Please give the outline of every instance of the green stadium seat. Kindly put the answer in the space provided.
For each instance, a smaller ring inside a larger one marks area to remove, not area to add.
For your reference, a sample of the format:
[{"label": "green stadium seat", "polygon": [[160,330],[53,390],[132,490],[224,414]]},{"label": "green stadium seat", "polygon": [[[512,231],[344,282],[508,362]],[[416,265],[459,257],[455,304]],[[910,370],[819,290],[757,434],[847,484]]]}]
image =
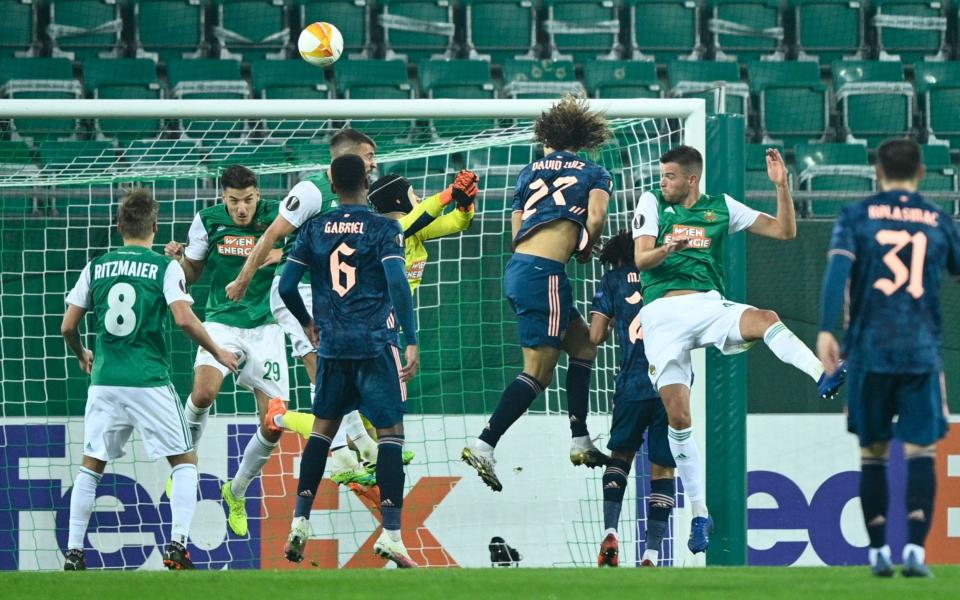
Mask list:
[{"label": "green stadium seat", "polygon": [[[255,95],[259,98],[318,100],[331,98],[332,88],[324,79],[325,71],[296,58],[295,60],[264,60],[254,61],[251,65],[251,76]],[[264,124],[263,130],[273,138],[286,138],[290,144],[302,139],[306,136],[312,136],[316,130],[330,130],[328,122],[322,121],[284,121],[266,120]]]},{"label": "green stadium seat", "polygon": [[53,44],[52,56],[82,60],[93,57],[119,57],[123,48],[122,35],[123,24],[120,1],[114,0],[49,0],[50,20],[46,30]]},{"label": "green stadium seat", "polygon": [[784,56],[784,32],[779,0],[711,0],[712,8],[712,17],[708,23],[708,28],[713,34],[713,42],[716,60],[730,60],[742,62],[757,60],[763,57],[781,61]]},{"label": "green stadium seat", "polygon": [[949,54],[947,43],[947,3],[936,0],[873,0],[872,4],[876,10],[871,22],[875,31],[880,60],[901,60],[905,62],[921,61],[926,57],[936,60],[945,60]]},{"label": "green stadium seat", "polygon": [[587,62],[597,58],[612,60],[621,58],[623,53],[621,44],[619,43],[620,23],[618,15],[618,3],[613,0],[544,0],[543,4],[547,11],[544,27],[547,34],[550,54],[553,60],[573,60],[577,62]]},{"label": "green stadium seat", "polygon": [[455,50],[454,38],[455,34],[454,11],[453,3],[448,0],[380,0],[378,4],[382,9],[377,20],[383,30],[383,40],[387,59],[404,58],[412,62],[435,57],[453,58]]},{"label": "green stadium seat", "polygon": [[829,104],[827,89],[821,81],[819,64],[811,62],[789,62],[765,61],[751,63],[748,67],[749,83],[754,102],[758,109],[764,144],[778,140],[788,145],[821,138],[825,135],[829,120]]},{"label": "green stadium seat", "polygon": [[[464,99],[492,99],[497,97],[497,91],[493,81],[489,62],[477,60],[430,60],[421,62],[418,70],[421,89],[421,97],[431,98]],[[466,131],[476,132],[496,127],[496,120],[459,119],[455,121],[439,121],[449,126],[437,126],[437,122],[430,122],[435,137],[453,137]]]},{"label": "green stadium seat", "polygon": [[[0,176],[7,178],[19,178],[25,182],[34,178],[39,172],[37,168],[35,156],[26,142],[22,141],[0,140]],[[18,215],[29,214],[36,209],[36,202],[24,194],[23,197],[6,197],[0,204],[0,215],[8,215],[13,214]]]},{"label": "green stadium seat", "polygon": [[725,100],[725,112],[729,113],[747,115],[748,111],[750,91],[746,83],[740,81],[739,64],[727,62],[701,61],[675,61],[667,65],[667,72],[671,97],[705,98],[708,112],[719,112],[719,100],[722,94]]},{"label": "green stadium seat", "polygon": [[[45,176],[67,182],[72,177],[88,175],[92,172],[101,172],[114,166],[117,161],[117,154],[112,143],[104,141],[44,141],[39,144],[39,156]],[[114,204],[108,186],[98,185],[82,185],[76,186],[64,185],[56,187],[52,199],[53,205],[48,209],[57,210],[62,213],[66,205],[66,216],[73,218],[88,218],[110,216]],[[81,190],[81,195],[62,203],[55,195],[56,190],[68,193],[72,190]]]},{"label": "green stadium seat", "polygon": [[920,99],[924,110],[925,127],[929,140],[948,140],[954,147],[960,147],[960,62],[923,62],[914,64],[916,92]]},{"label": "green stadium seat", "polygon": [[482,210],[495,213],[511,209],[513,198],[513,189],[520,171],[536,158],[536,146],[532,144],[523,144],[467,150],[465,158],[465,168],[473,170],[480,176],[483,193]]},{"label": "green stadium seat", "polygon": [[[281,165],[288,161],[288,152],[284,146],[277,144],[238,144],[222,141],[205,147],[207,164],[218,170],[222,170],[230,166],[239,164],[247,167],[255,172],[259,171],[261,167]],[[264,194],[269,196],[284,192],[288,189],[286,173],[258,174],[258,184],[261,190],[271,190],[273,194]]]},{"label": "green stadium seat", "polygon": [[833,64],[832,69],[836,96],[841,117],[841,126],[847,143],[859,143],[866,141],[869,146],[874,147],[887,137],[909,133],[912,129],[913,87],[905,81],[903,66],[899,62],[839,61]]},{"label": "green stadium seat", "polygon": [[219,57],[223,59],[242,60],[249,62],[265,58],[276,59],[285,59],[289,55],[291,40],[291,31],[286,17],[287,5],[286,0],[216,0],[218,23],[214,28],[214,35],[218,44]]},{"label": "green stadium seat", "polygon": [[209,45],[205,40],[206,17],[202,0],[131,0],[134,13],[134,36],[137,56],[165,62],[172,58],[201,58]]},{"label": "green stadium seat", "polygon": [[365,0],[354,0],[347,2],[340,0],[298,0],[299,4],[300,22],[301,29],[314,22],[328,22],[335,25],[341,33],[344,41],[344,54],[352,58],[369,58],[373,46],[369,27],[372,2]]},{"label": "green stadium seat", "polygon": [[792,0],[794,7],[799,60],[817,60],[824,61],[863,58],[865,54],[865,32],[864,23],[866,2],[861,0]]},{"label": "green stadium seat", "polygon": [[129,142],[120,149],[120,161],[138,184],[145,187],[153,193],[159,204],[161,221],[177,220],[190,221],[197,210],[197,178],[176,179],[170,176],[174,172],[197,172],[206,155],[196,140],[182,139],[174,140],[150,139]]},{"label": "green stadium seat", "polygon": [[[952,215],[958,214],[958,202],[955,194],[959,189],[956,169],[951,162],[949,146],[939,144],[935,145],[928,144],[921,146],[926,173],[919,186],[919,190],[930,200]],[[933,194],[943,194],[943,196],[933,196]]]},{"label": "green stadium seat", "polygon": [[[0,89],[5,97],[13,99],[75,99],[83,96],[82,86],[73,77],[73,69],[71,61],[65,58],[0,58]],[[18,119],[10,123],[15,139],[26,138],[34,140],[75,138],[78,122],[74,119]]]},{"label": "green stadium seat", "polygon": [[584,78],[587,90],[591,96],[601,98],[660,98],[662,94],[662,86],[657,78],[655,64],[651,62],[641,61],[629,61],[595,60],[584,63]]},{"label": "green stadium seat", "polygon": [[554,99],[568,93],[576,95],[584,95],[586,91],[582,84],[576,79],[574,63],[569,61],[536,61],[512,59],[506,59],[503,66],[504,95],[513,98],[550,98]]},{"label": "green stadium seat", "polygon": [[[240,63],[235,61],[212,59],[181,59],[171,58],[168,62],[168,81],[172,97],[178,99],[243,99],[251,97],[250,85],[242,78]],[[208,135],[234,137],[246,135],[248,129],[244,121],[215,121],[207,120],[199,121],[185,120],[181,122],[182,131],[189,137],[204,137]]]},{"label": "green stadium seat", "polygon": [[[334,66],[335,80],[338,96],[351,99],[377,99],[381,100],[408,99],[414,97],[414,89],[408,78],[406,62],[399,60],[348,60],[340,59]],[[414,122],[406,120],[378,120],[365,125],[363,130],[376,139],[382,135],[395,139],[408,139]]]},{"label": "green stadium seat", "polygon": [[470,58],[489,60],[496,64],[515,58],[534,59],[536,55],[537,37],[536,27],[537,19],[537,4],[532,0],[464,0],[466,20],[465,36],[467,50]]},{"label": "green stadium seat", "polygon": [[0,0],[0,14],[4,15],[0,23],[0,58],[7,57],[25,57],[34,55],[38,44],[35,38],[37,15],[37,4],[31,0]]},{"label": "green stadium seat", "polygon": [[[830,192],[826,199],[814,197],[811,203],[812,207],[809,213],[817,215],[835,215],[847,202],[859,200],[874,190],[875,170],[868,163],[866,147],[858,144],[800,144],[795,149],[799,188],[807,192]],[[835,199],[843,193],[850,194],[845,201],[839,201]]]},{"label": "green stadium seat", "polygon": [[705,54],[700,35],[700,25],[702,0],[692,0],[681,2],[674,0],[624,0],[629,11],[630,31],[630,42],[634,60],[655,60],[660,63],[679,58],[698,60]]},{"label": "green stadium seat", "polygon": [[[91,59],[84,61],[85,74],[84,79],[86,92],[90,97],[108,99],[162,99],[162,90],[157,75],[156,64],[148,59]],[[162,121],[155,119],[136,119],[132,120],[100,119],[95,126],[100,135],[112,138],[130,139],[154,137],[162,130]]]}]

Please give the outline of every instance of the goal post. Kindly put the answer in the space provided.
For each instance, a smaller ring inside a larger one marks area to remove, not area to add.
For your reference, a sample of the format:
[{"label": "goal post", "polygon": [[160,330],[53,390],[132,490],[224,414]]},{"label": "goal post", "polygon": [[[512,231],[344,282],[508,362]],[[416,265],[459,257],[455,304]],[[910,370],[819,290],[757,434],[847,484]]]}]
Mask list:
[{"label": "goal post", "polygon": [[[513,316],[502,295],[502,270],[509,256],[510,211],[515,176],[534,156],[532,121],[557,100],[36,100],[0,101],[0,121],[7,123],[8,141],[0,142],[0,276],[0,368],[0,497],[11,498],[0,514],[0,570],[61,568],[72,481],[82,454],[82,420],[87,382],[59,337],[63,299],[85,263],[119,243],[114,227],[117,204],[129,186],[147,187],[161,203],[156,249],[172,238],[182,242],[195,212],[220,200],[216,176],[228,164],[243,164],[257,172],[265,199],[276,200],[300,178],[328,168],[328,138],[346,123],[374,137],[380,174],[404,174],[422,195],[443,189],[461,167],[477,171],[482,181],[475,222],[465,233],[427,242],[430,259],[415,299],[420,327],[422,371],[410,386],[406,441],[417,457],[407,469],[405,525],[413,529],[407,545],[416,561],[429,566],[488,566],[488,540],[499,535],[523,554],[525,566],[583,566],[594,562],[602,530],[601,473],[572,467],[568,460],[564,359],[550,387],[497,448],[505,491],[494,496],[459,460],[459,449],[481,430],[505,386],[522,366]],[[227,381],[199,447],[201,500],[191,533],[191,551],[202,568],[285,568],[281,550],[290,523],[301,442],[292,432],[284,434],[280,450],[248,492],[249,537],[237,538],[226,530],[218,485],[234,475],[245,443],[256,427],[252,395]],[[607,114],[614,138],[590,157],[612,171],[614,185],[605,236],[629,227],[636,199],[659,180],[658,156],[681,142],[706,153],[706,116],[702,99],[591,99],[590,106]],[[116,568],[160,567],[159,552],[169,533],[170,504],[164,490],[168,467],[148,460],[136,438],[125,456],[108,467],[87,536],[88,565]],[[366,546],[379,525],[378,516],[353,494],[324,481],[313,517],[308,557],[322,567],[381,566]],[[648,475],[642,456],[632,475],[621,524],[624,564],[638,561],[645,528],[643,496]],[[590,431],[606,440],[617,359],[610,341],[598,352],[591,390]],[[178,331],[170,331],[174,385],[182,399],[190,392],[195,347]],[[602,267],[597,262],[569,267],[577,309],[586,316]],[[303,367],[291,359],[291,408],[307,411],[310,397]],[[668,564],[697,564],[680,542],[667,552]],[[670,538],[685,541],[688,521],[680,507]],[[703,383],[694,388],[694,420],[704,422]],[[208,293],[203,280],[191,288],[200,316]],[[118,136],[109,123],[120,120],[142,127]],[[697,352],[698,382],[703,382],[703,354]],[[88,346],[93,344],[91,320],[83,328]]]}]

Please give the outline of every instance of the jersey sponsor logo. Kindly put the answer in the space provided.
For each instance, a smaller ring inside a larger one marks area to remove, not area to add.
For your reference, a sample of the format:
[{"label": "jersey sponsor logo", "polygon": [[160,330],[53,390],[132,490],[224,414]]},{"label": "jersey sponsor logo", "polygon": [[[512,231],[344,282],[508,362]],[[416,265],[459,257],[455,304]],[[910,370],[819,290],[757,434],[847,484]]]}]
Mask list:
[{"label": "jersey sponsor logo", "polygon": [[422,279],[426,264],[426,260],[412,262],[407,269],[407,277],[408,281],[417,281]]},{"label": "jersey sponsor logo", "polygon": [[939,212],[917,208],[892,206],[884,204],[878,205],[870,205],[868,208],[868,217],[873,220],[892,220],[906,222],[920,223],[936,227],[939,225]]},{"label": "jersey sponsor logo", "polygon": [[298,209],[300,205],[300,201],[298,197],[294,196],[289,196],[286,201],[285,204],[286,209],[290,211],[294,211]]},{"label": "jersey sponsor logo", "polygon": [[365,234],[365,224],[362,222],[340,222],[330,221],[324,224],[324,234]]},{"label": "jersey sponsor logo", "polygon": [[705,228],[678,224],[674,224],[672,233],[666,235],[664,239],[664,243],[671,243],[675,237],[682,236],[687,238],[689,242],[688,247],[693,248],[706,249],[711,247],[712,243],[712,239],[706,235]]},{"label": "jersey sponsor logo", "polygon": [[158,265],[144,262],[120,260],[121,261],[110,261],[94,265],[93,279],[98,279],[106,277],[129,276],[156,280],[159,269]]},{"label": "jersey sponsor logo", "polygon": [[217,244],[217,251],[220,256],[238,256],[245,257],[249,256],[256,244],[256,238],[253,236],[234,236],[228,235],[223,237],[223,241]]}]

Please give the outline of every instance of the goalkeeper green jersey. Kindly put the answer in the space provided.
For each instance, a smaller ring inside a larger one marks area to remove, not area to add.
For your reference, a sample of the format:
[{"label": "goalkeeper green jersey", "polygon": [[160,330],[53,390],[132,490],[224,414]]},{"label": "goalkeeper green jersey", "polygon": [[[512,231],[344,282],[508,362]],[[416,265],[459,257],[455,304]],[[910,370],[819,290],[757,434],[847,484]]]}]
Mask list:
[{"label": "goalkeeper green jersey", "polygon": [[205,321],[219,323],[237,328],[250,329],[275,322],[270,307],[269,297],[275,266],[271,265],[258,269],[251,280],[245,297],[240,302],[235,302],[226,297],[225,286],[236,278],[260,237],[278,214],[279,202],[260,199],[250,225],[243,227],[237,226],[229,214],[225,204],[218,204],[201,210],[196,216],[189,230],[189,241],[184,255],[190,260],[204,262],[210,285],[210,292],[206,306]]},{"label": "goalkeeper green jersey", "polygon": [[[339,198],[333,194],[326,170],[323,173],[300,182],[293,187],[281,203],[279,212],[295,229],[294,233],[288,236],[283,248],[283,256],[276,270],[276,277],[281,276],[283,267],[286,262],[288,254],[292,250],[299,231],[308,221],[317,215],[330,210],[339,206]],[[304,275],[302,281],[306,283],[310,283],[310,274],[308,270]]]},{"label": "goalkeeper green jersey", "polygon": [[97,331],[91,384],[130,387],[161,387],[169,384],[169,358],[166,340],[168,305],[179,300],[194,302],[186,290],[184,272],[178,263],[147,248],[136,246],[125,246],[92,260],[83,270],[76,284],[66,298],[68,304],[93,311],[96,317]]},{"label": "goalkeeper green jersey", "polygon": [[684,235],[690,239],[689,247],[681,251],[672,253],[657,267],[641,272],[644,301],[646,306],[672,290],[717,291],[724,296],[724,246],[728,234],[746,229],[752,225],[760,213],[724,194],[710,195],[703,194],[693,206],[686,208],[679,204],[666,203],[659,188],[641,195],[633,221],[633,237],[651,236],[656,238],[656,246],[662,246],[678,235]]}]

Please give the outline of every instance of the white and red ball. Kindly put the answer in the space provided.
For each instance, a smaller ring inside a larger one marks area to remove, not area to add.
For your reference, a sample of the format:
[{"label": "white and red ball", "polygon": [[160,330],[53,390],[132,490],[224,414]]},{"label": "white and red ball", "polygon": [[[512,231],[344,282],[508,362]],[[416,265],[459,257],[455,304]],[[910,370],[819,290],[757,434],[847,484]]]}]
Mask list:
[{"label": "white and red ball", "polygon": [[315,22],[306,27],[301,33],[298,40],[298,49],[303,59],[314,66],[326,67],[334,63],[341,55],[343,48],[343,39],[341,33],[334,25],[324,22]]}]

